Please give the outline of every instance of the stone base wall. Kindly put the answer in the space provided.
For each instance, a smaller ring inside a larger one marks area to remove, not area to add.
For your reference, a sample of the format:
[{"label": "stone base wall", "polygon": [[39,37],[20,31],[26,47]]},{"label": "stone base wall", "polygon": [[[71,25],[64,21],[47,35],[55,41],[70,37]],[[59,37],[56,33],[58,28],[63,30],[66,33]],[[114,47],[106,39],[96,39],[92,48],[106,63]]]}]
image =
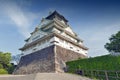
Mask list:
[{"label": "stone base wall", "polygon": [[86,58],[88,57],[84,55],[70,50],[63,48],[59,46],[55,46],[55,61],[56,65],[55,63],[56,72],[64,72],[66,66],[65,62],[66,62],[79,59],[80,58]]},{"label": "stone base wall", "polygon": [[51,47],[48,47],[44,49],[38,51],[24,56],[22,56],[20,61],[18,65],[13,74],[29,74],[41,72],[55,72],[55,65],[54,50],[54,46],[49,46]]},{"label": "stone base wall", "polygon": [[55,45],[48,47],[44,49],[38,51],[24,56],[22,57],[21,58],[21,59],[18,65],[13,74],[29,74],[41,72],[64,72],[64,69],[66,66],[65,62],[78,59],[79,58],[85,58],[87,57],[83,55],[72,51],[61,47],[56,45]]}]

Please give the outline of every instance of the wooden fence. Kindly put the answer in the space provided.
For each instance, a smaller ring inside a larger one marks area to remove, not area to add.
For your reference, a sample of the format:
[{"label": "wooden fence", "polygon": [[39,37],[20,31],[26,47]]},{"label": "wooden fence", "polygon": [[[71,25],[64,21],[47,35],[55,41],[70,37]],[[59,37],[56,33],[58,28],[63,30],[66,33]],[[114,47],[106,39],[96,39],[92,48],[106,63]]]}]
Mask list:
[{"label": "wooden fence", "polygon": [[100,70],[77,70],[76,73],[82,75],[83,76],[87,76],[92,78],[96,78],[98,80],[120,80],[120,71],[114,71]]}]

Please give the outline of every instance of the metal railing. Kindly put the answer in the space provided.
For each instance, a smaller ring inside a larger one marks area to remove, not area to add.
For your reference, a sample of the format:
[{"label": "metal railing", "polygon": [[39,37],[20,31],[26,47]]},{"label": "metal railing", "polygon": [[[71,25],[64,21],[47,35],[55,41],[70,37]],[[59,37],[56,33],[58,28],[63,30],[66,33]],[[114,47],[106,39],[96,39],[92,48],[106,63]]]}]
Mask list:
[{"label": "metal railing", "polygon": [[96,78],[98,80],[120,80],[120,71],[112,71],[108,70],[110,71],[106,70],[76,70],[76,73],[80,75],[89,77],[94,78]]}]

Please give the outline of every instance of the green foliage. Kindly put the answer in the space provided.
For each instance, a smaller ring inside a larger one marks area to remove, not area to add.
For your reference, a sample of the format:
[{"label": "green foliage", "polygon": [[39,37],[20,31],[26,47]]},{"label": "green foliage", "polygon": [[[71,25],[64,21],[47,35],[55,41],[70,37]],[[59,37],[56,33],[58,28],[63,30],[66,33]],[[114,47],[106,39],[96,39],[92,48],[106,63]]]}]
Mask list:
[{"label": "green foliage", "polygon": [[0,69],[0,74],[8,74],[7,70],[4,69]]},{"label": "green foliage", "polygon": [[13,70],[14,72],[15,66],[14,64],[9,64],[9,66],[7,70],[9,74],[12,74]]},{"label": "green foliage", "polygon": [[6,53],[0,52],[0,64],[2,64],[4,68],[8,68],[7,67],[11,60],[11,53]]},{"label": "green foliage", "polygon": [[110,42],[111,43],[107,43],[106,42],[105,47],[109,52],[120,52],[120,30],[119,32],[113,35],[109,38]]},{"label": "green foliage", "polygon": [[1,63],[0,65],[0,69],[4,68],[3,67]]},{"label": "green foliage", "polygon": [[74,61],[71,61],[66,63],[67,65],[68,67],[69,65],[69,71],[70,73],[74,73],[77,69],[88,70],[119,70],[120,68],[120,56],[116,56],[106,55],[105,56],[93,57],[95,58],[82,59]]},{"label": "green foliage", "polygon": [[[111,76],[115,77],[116,76],[116,72],[113,71],[119,71],[120,69],[120,56],[116,56],[106,55],[105,56],[93,57],[95,58],[81,59],[77,60],[68,62],[66,63],[68,67],[68,72],[71,73],[76,73],[77,70],[84,71],[84,75],[88,77],[95,78],[100,78],[100,80],[105,80],[105,72],[103,71],[109,71],[108,74],[110,76]],[[103,76],[100,77],[96,76],[94,76],[98,74]],[[111,79],[111,77],[110,78],[110,80],[114,80],[116,79]],[[118,74],[120,77],[120,72]],[[93,73],[92,71],[93,71],[94,71]],[[91,75],[91,71],[92,73]],[[100,72],[97,72],[98,71]]]},{"label": "green foliage", "polygon": [[12,73],[14,67],[15,66],[10,63],[11,59],[11,53],[6,53],[0,52],[0,74],[5,74]]}]

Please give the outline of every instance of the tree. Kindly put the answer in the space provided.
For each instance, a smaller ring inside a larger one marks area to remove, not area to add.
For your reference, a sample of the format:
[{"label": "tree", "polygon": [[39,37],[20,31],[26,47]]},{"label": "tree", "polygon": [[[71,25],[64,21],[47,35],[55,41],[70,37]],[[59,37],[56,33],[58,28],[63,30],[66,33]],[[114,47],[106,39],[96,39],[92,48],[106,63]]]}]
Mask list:
[{"label": "tree", "polygon": [[10,63],[11,59],[11,53],[6,53],[0,52],[0,64],[2,64],[3,68],[7,69]]},{"label": "tree", "polygon": [[120,53],[120,31],[116,32],[118,33],[112,35],[109,39],[110,42],[105,44],[105,47],[109,52]]},{"label": "tree", "polygon": [[6,52],[8,53],[0,52],[0,74],[3,74],[12,73],[14,69],[14,65],[10,63],[12,58],[11,55],[11,53]]}]

